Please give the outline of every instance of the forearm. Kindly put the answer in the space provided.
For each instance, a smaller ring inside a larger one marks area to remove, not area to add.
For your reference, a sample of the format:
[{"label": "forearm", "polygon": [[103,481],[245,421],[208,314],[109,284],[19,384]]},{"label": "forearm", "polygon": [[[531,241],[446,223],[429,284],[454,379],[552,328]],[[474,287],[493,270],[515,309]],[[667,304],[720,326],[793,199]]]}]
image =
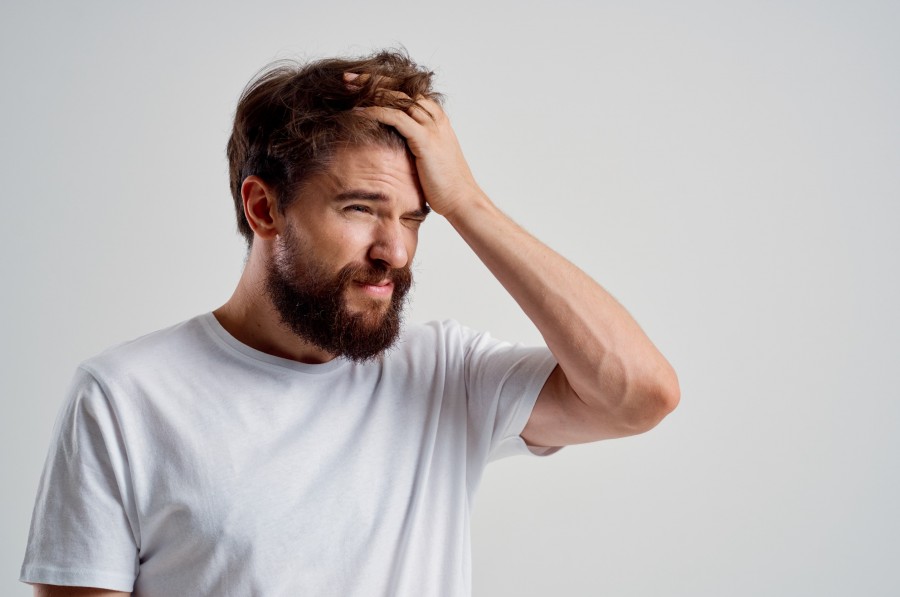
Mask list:
[{"label": "forearm", "polygon": [[622,415],[624,424],[644,425],[647,418],[659,420],[660,400],[677,401],[677,382],[672,368],[629,314],[612,296],[580,269],[528,233],[506,216],[481,192],[474,191],[463,207],[445,215],[451,224],[516,301],[536,326],[564,372],[570,386],[581,400],[604,411]]}]

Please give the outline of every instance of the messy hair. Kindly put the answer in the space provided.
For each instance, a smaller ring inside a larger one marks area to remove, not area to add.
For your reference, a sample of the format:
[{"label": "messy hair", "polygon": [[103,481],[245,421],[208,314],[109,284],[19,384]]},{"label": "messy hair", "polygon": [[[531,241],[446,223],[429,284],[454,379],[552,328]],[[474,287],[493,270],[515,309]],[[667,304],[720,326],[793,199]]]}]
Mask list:
[{"label": "messy hair", "polygon": [[[431,89],[433,73],[414,63],[405,51],[386,50],[361,58],[319,60],[303,64],[293,61],[278,61],[264,68],[246,87],[238,103],[232,133],[227,146],[231,188],[236,212],[238,229],[250,246],[254,235],[244,215],[241,187],[247,176],[257,175],[275,191],[278,210],[282,211],[295,199],[303,184],[310,176],[325,169],[336,151],[342,147],[375,144],[408,151],[405,140],[396,129],[355,112],[354,108],[375,106],[408,109],[419,96],[441,102],[441,96]],[[382,92],[385,90],[402,91],[411,100]],[[346,74],[360,75],[351,81],[345,79]]]}]

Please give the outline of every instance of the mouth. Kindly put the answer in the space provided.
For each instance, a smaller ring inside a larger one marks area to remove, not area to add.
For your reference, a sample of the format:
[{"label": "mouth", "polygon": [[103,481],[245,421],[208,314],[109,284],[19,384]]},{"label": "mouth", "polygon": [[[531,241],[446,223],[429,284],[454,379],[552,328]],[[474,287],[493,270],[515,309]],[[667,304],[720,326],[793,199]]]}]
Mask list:
[{"label": "mouth", "polygon": [[393,292],[394,287],[394,283],[388,279],[377,281],[364,281],[354,280],[354,285],[359,288],[368,295],[375,297],[390,297]]}]

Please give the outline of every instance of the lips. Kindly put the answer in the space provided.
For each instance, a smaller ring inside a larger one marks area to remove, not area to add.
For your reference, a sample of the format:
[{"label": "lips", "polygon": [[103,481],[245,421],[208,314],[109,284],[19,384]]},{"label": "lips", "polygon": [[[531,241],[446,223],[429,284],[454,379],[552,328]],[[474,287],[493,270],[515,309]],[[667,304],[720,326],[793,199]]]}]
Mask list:
[{"label": "lips", "polygon": [[394,285],[392,281],[388,280],[382,280],[374,282],[371,281],[355,281],[366,294],[382,297],[388,297],[393,294]]},{"label": "lips", "polygon": [[393,281],[385,279],[387,280],[375,281],[358,281],[356,282],[362,285],[378,287],[393,286]]},{"label": "lips", "polygon": [[394,270],[381,271],[371,268],[367,268],[356,272],[351,279],[353,284],[363,292],[369,296],[381,298],[390,298],[394,291]]},{"label": "lips", "polygon": [[345,269],[344,286],[352,286],[363,293],[374,298],[402,301],[411,286],[411,273],[408,266],[401,268],[377,267],[363,265]]},{"label": "lips", "polygon": [[361,285],[381,287],[391,285],[394,283],[394,278],[393,271],[386,272],[382,271],[365,271],[352,278],[354,282]]}]

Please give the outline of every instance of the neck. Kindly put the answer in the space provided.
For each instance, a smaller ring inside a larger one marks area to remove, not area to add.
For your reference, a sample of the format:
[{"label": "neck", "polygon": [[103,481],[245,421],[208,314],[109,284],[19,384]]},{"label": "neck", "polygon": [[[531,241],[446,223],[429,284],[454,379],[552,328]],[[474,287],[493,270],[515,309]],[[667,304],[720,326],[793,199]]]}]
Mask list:
[{"label": "neck", "polygon": [[300,338],[282,323],[279,314],[268,297],[266,290],[266,259],[258,243],[254,243],[248,260],[238,284],[233,294],[227,302],[213,312],[218,321],[228,333],[244,344],[262,352],[303,363],[318,364],[330,361],[334,356]]}]

